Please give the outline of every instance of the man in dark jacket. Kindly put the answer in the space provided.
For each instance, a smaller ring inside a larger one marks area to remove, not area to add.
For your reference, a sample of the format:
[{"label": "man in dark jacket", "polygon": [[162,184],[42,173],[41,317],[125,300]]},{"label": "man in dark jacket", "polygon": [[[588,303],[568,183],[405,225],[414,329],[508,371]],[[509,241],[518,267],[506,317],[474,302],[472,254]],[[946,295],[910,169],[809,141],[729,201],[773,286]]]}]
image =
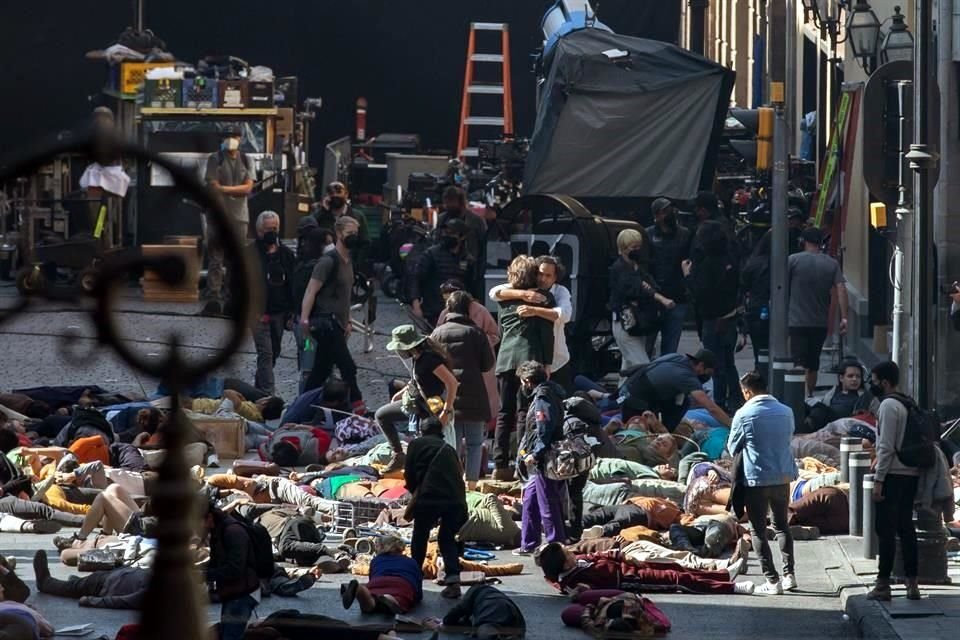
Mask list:
[{"label": "man in dark jacket", "polygon": [[297,308],[293,293],[293,282],[296,265],[296,258],[291,250],[279,241],[280,218],[274,211],[264,211],[258,217],[256,223],[257,239],[251,244],[249,249],[255,257],[263,278],[264,295],[256,322],[252,329],[253,338],[257,353],[257,364],[254,386],[271,394],[275,392],[274,367],[280,355],[283,333],[288,326],[292,326],[292,317]]},{"label": "man in dark jacket", "polygon": [[69,598],[78,599],[81,607],[120,609],[139,609],[145,595],[150,579],[150,574],[146,569],[123,567],[107,571],[96,571],[85,577],[66,580],[53,579],[50,575],[46,552],[42,550],[36,552],[33,560],[37,589],[42,593]]},{"label": "man in dark jacket", "polygon": [[518,366],[517,375],[521,384],[521,393],[530,400],[526,421],[526,430],[520,441],[517,465],[519,472],[528,478],[523,490],[521,533],[521,547],[514,551],[514,555],[529,555],[541,544],[541,529],[545,534],[548,542],[564,542],[566,537],[561,500],[563,483],[546,477],[546,456],[553,444],[562,439],[564,413],[562,404],[564,393],[562,388],[548,380],[546,369],[542,363],[527,361]]},{"label": "man in dark jacket", "polygon": [[[658,198],[651,206],[655,224],[648,227],[646,231],[650,241],[651,274],[658,285],[662,295],[674,301],[674,308],[664,308],[661,317],[661,355],[677,352],[687,310],[687,293],[681,266],[682,262],[689,257],[691,238],[690,231],[678,223],[676,207],[666,198]],[[648,351],[652,352],[653,343],[657,337],[655,333],[648,338]]]},{"label": "man in dark jacket", "polygon": [[240,640],[251,615],[259,603],[261,584],[255,565],[256,561],[251,538],[243,524],[233,516],[222,511],[210,504],[204,523],[209,537],[210,556],[206,577],[212,593],[218,597],[221,603],[221,640]]},{"label": "man in dark jacket", "polygon": [[431,417],[421,422],[422,436],[414,440],[408,447],[404,471],[406,487],[413,497],[410,509],[412,513],[414,524],[411,543],[411,556],[421,567],[426,556],[430,532],[436,524],[440,523],[437,541],[444,564],[446,588],[440,594],[446,598],[460,598],[460,562],[461,546],[456,536],[468,518],[463,472],[457,452],[443,440],[443,425],[437,418]]},{"label": "man in dark jacket", "polygon": [[451,218],[439,230],[436,243],[424,252],[417,264],[416,271],[412,284],[412,308],[416,315],[435,325],[443,306],[440,285],[450,279],[465,282],[473,282],[474,264],[471,260],[466,248],[467,226],[463,219]]},{"label": "man in dark jacket", "polygon": [[466,194],[462,188],[455,186],[445,188],[443,195],[443,210],[438,217],[438,228],[444,228],[449,220],[459,220],[465,223],[466,232],[464,244],[465,254],[472,266],[470,273],[472,280],[464,283],[467,291],[477,299],[481,299],[484,294],[485,283],[484,278],[486,262],[486,248],[487,226],[484,219],[468,210]]},{"label": "man in dark jacket", "polygon": [[707,221],[699,227],[696,237],[701,249],[692,260],[685,260],[681,265],[689,289],[693,296],[698,318],[702,323],[702,340],[704,347],[714,353],[717,359],[714,381],[714,401],[721,406],[736,410],[743,402],[737,382],[739,378],[735,362],[735,355],[738,338],[739,284],[739,262],[721,222]]}]

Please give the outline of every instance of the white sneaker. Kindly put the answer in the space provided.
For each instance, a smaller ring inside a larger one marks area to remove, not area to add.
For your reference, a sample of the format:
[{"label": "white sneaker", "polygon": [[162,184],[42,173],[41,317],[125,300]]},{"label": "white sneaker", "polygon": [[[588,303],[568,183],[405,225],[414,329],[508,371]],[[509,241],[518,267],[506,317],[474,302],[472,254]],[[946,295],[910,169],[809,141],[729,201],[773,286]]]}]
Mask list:
[{"label": "white sneaker", "polygon": [[734,593],[741,595],[750,595],[754,594],[755,590],[755,586],[753,582],[749,581],[735,583],[734,588]]},{"label": "white sneaker", "polygon": [[603,527],[600,525],[595,525],[584,530],[581,535],[581,540],[585,540],[596,539],[603,537]]},{"label": "white sneaker", "polygon": [[762,595],[783,595],[783,587],[780,581],[777,582],[767,582],[755,589],[755,593]]},{"label": "white sneaker", "polygon": [[782,585],[783,591],[791,591],[797,588],[797,580],[793,574],[787,574],[782,577],[780,584]]},{"label": "white sneaker", "polygon": [[741,574],[742,570],[745,560],[742,558],[740,559],[728,564],[726,568],[731,580],[734,580],[737,576]]}]

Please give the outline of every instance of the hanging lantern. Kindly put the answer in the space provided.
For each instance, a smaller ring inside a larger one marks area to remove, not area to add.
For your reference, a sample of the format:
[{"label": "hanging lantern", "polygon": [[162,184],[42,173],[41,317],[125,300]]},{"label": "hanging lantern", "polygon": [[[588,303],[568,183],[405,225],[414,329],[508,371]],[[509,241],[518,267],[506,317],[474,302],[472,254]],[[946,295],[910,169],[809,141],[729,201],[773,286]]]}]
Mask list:
[{"label": "hanging lantern", "polygon": [[877,56],[881,23],[867,1],[857,1],[851,12],[846,27],[847,31],[846,38],[852,48],[854,56],[863,60],[866,65]]},{"label": "hanging lantern", "polygon": [[900,6],[895,6],[891,27],[884,38],[880,50],[883,63],[898,60],[913,60],[914,40],[902,15]]}]

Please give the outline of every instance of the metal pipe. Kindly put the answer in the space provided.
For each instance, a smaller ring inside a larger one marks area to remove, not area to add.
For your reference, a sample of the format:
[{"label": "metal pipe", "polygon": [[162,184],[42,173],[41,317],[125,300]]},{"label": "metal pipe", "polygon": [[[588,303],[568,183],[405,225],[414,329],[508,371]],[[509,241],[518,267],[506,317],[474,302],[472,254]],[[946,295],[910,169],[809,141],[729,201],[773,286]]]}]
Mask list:
[{"label": "metal pipe", "polygon": [[784,390],[782,402],[788,406],[793,410],[795,422],[795,426],[801,424],[805,416],[806,380],[804,370],[799,368],[791,368],[784,374]]},{"label": "metal pipe", "polygon": [[869,452],[852,452],[849,462],[849,535],[854,536],[861,536],[863,532],[863,515],[861,502],[863,495],[863,481],[871,463]]},{"label": "metal pipe", "polygon": [[786,20],[786,28],[784,36],[785,50],[785,66],[784,81],[787,88],[787,97],[785,101],[786,143],[787,148],[786,157],[788,164],[787,171],[789,171],[789,156],[795,149],[796,119],[796,97],[797,39],[798,32],[796,0],[786,0],[785,16]]},{"label": "metal pipe", "polygon": [[873,559],[876,557],[878,548],[878,540],[875,525],[874,504],[872,495],[875,482],[875,474],[866,474],[863,479],[862,502],[863,553],[864,559]]},{"label": "metal pipe", "polygon": [[[775,109],[774,136],[774,156],[771,186],[772,233],[770,323],[770,355],[775,368],[784,359],[789,357],[787,344],[788,300],[788,222],[787,218],[788,200],[789,128],[785,106],[789,104],[794,88],[788,82],[787,71],[791,52],[787,50],[788,37],[786,33],[795,25],[795,17],[787,14],[787,6],[793,6],[792,0],[773,0],[770,5],[769,17],[771,22],[769,51],[771,84],[770,100]],[[774,389],[776,389],[778,372],[774,371]]]},{"label": "metal pipe", "polygon": [[909,292],[910,275],[912,272],[911,263],[907,253],[912,250],[914,226],[913,212],[906,204],[905,188],[901,186],[898,206],[895,212],[897,223],[897,236],[895,248],[892,283],[893,289],[893,336],[891,348],[893,361],[909,376],[909,365],[911,361],[909,357],[910,344],[909,319],[909,294],[904,291],[905,287]]},{"label": "metal pipe", "polygon": [[784,388],[786,372],[793,368],[793,363],[791,358],[787,357],[785,358],[777,358],[772,361],[770,388],[771,394],[781,400],[784,396]]},{"label": "metal pipe", "polygon": [[843,481],[847,481],[849,477],[849,458],[851,453],[863,451],[862,439],[853,437],[842,437],[840,445],[840,453],[841,459],[840,476]]}]

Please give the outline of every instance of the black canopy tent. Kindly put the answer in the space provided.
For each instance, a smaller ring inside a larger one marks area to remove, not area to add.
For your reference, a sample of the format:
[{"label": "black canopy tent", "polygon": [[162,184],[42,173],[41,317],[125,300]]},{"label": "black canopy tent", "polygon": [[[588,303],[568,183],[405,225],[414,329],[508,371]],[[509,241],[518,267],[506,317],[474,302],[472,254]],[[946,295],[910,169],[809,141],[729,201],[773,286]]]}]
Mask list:
[{"label": "black canopy tent", "polygon": [[668,197],[688,200],[712,183],[716,153],[735,78],[734,72],[695,54],[668,43],[624,36],[588,28],[563,36],[545,61],[546,77],[540,91],[540,101],[526,169],[524,188],[526,193],[564,193],[579,197]]}]

